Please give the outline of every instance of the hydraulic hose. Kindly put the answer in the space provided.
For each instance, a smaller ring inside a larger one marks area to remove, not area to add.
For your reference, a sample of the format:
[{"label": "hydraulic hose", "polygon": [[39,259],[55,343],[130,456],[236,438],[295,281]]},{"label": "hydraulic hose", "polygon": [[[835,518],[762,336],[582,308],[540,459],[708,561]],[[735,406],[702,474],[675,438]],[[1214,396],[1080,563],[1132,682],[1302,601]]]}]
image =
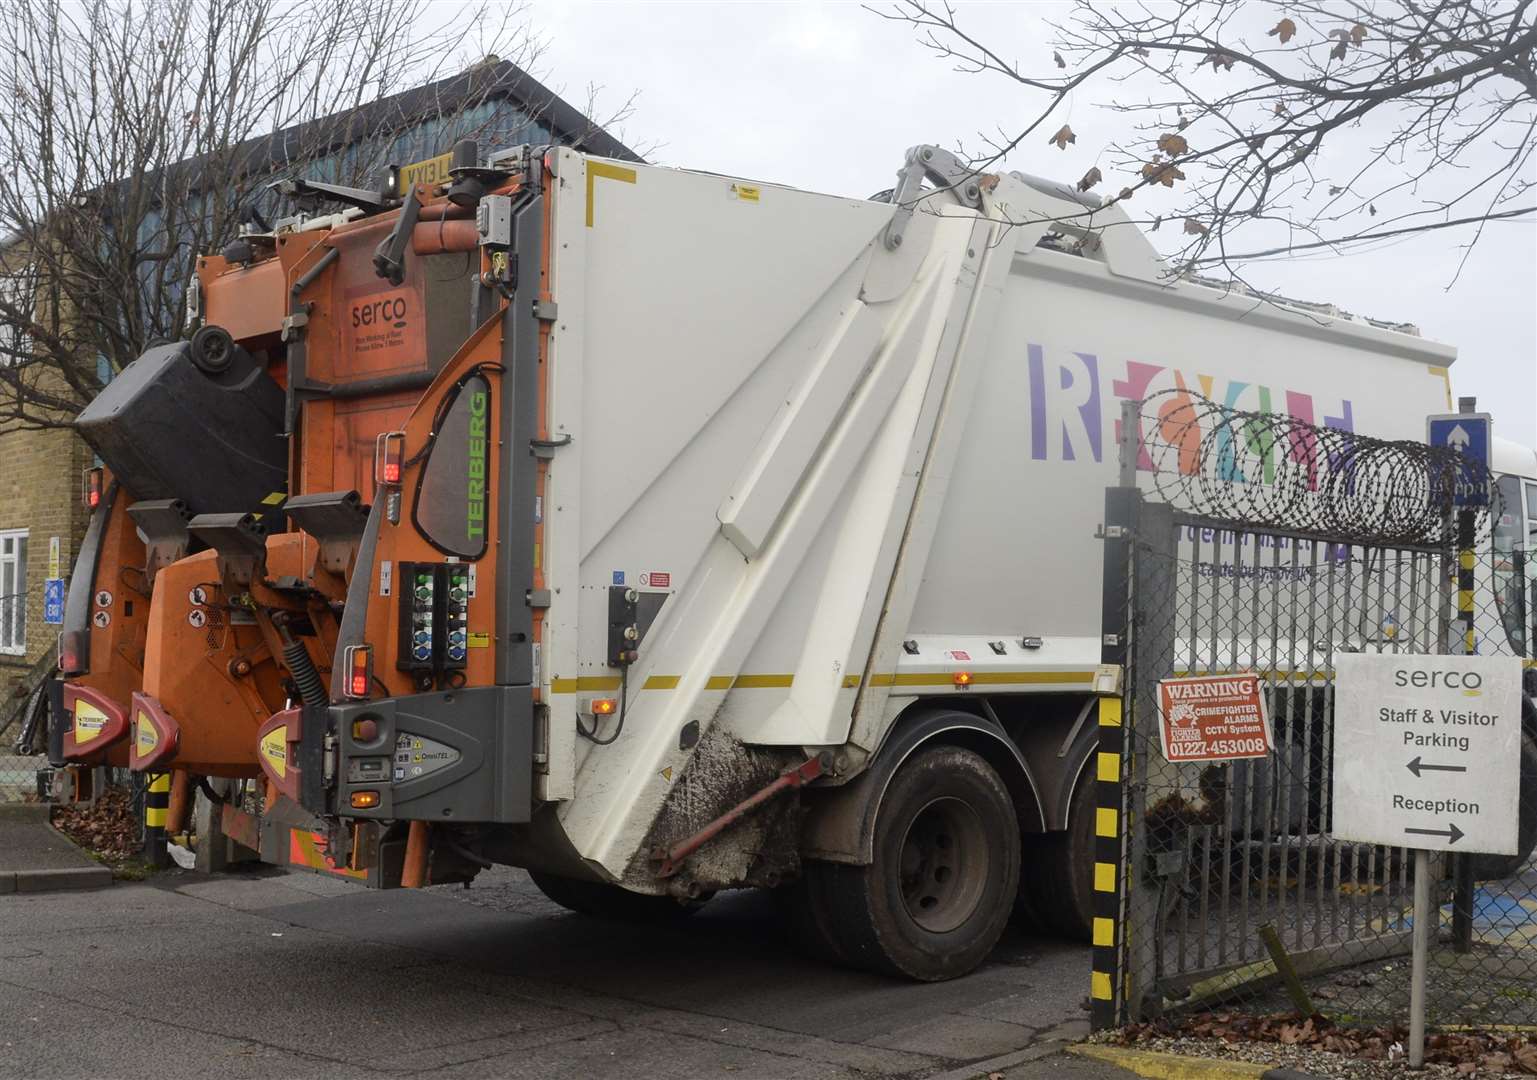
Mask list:
[{"label": "hydraulic hose", "polygon": [[306,705],[325,705],[329,700],[324,684],[302,641],[295,639],[284,626],[280,631],[283,643],[282,648],[283,660],[291,675],[298,690],[301,701]]}]

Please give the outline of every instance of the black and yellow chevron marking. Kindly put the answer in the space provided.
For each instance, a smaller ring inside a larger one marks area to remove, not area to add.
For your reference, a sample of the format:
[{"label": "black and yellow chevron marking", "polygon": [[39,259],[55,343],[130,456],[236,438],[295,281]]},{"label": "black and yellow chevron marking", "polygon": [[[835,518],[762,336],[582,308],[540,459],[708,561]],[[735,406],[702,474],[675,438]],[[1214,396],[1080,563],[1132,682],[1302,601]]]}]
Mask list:
[{"label": "black and yellow chevron marking", "polygon": [[1096,823],[1092,941],[1091,1020],[1094,1029],[1112,1028],[1118,1023],[1117,987],[1121,945],[1122,793],[1123,746],[1122,701],[1119,697],[1101,697],[1098,703],[1099,743],[1095,761]]},{"label": "black and yellow chevron marking", "polygon": [[1475,614],[1474,596],[1475,590],[1475,552],[1469,548],[1463,548],[1459,554],[1458,584],[1457,603],[1459,620],[1462,624],[1464,651],[1468,656],[1476,653]]},{"label": "black and yellow chevron marking", "polygon": [[166,855],[166,828],[171,788],[171,776],[169,772],[147,775],[144,799],[144,858],[155,865],[163,865]]}]

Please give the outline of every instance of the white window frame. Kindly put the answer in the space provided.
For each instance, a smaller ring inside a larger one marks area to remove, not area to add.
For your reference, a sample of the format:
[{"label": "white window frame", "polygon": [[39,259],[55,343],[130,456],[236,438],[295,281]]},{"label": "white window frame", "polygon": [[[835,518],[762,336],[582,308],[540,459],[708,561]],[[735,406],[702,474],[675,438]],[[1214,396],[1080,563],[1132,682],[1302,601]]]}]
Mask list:
[{"label": "white window frame", "polygon": [[[0,636],[0,654],[25,656],[27,648],[27,562],[15,540],[28,540],[29,529],[0,529],[0,598]],[[12,632],[19,626],[19,638]],[[13,612],[20,611],[19,621]]]}]

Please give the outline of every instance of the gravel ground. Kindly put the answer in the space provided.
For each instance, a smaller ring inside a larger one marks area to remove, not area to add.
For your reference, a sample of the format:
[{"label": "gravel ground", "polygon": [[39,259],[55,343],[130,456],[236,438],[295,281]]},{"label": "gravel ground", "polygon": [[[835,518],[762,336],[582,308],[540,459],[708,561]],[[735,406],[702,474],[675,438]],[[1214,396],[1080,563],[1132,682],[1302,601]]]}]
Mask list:
[{"label": "gravel ground", "polygon": [[[1529,1076],[1531,1074],[1482,1071],[1466,1072],[1447,1064],[1432,1064],[1419,1071],[1409,1070],[1406,1056],[1396,1061],[1375,1061],[1349,1057],[1308,1047],[1252,1042],[1230,1043],[1223,1040],[1186,1037],[1140,1039],[1131,1049],[1178,1054],[1207,1059],[1235,1060],[1295,1069],[1329,1080],[1377,1080],[1381,1078],[1423,1078],[1429,1080],[1478,1078]],[[1086,1041],[1115,1044],[1120,1040],[1116,1032],[1102,1032],[1092,1036]]]}]

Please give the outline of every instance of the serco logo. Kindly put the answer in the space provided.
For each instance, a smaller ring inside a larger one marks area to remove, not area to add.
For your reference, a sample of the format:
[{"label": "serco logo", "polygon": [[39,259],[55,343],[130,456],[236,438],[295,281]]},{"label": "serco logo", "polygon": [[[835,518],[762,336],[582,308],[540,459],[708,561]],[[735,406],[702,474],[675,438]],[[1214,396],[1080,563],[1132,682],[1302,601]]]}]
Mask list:
[{"label": "serco logo", "polygon": [[403,329],[406,325],[407,305],[404,295],[370,301],[366,303],[353,305],[351,309],[351,323],[354,328],[366,327],[389,322],[395,327]]},{"label": "serco logo", "polygon": [[1468,691],[1478,690],[1482,685],[1482,675],[1476,672],[1448,671],[1408,671],[1399,669],[1394,671],[1394,683],[1400,687],[1431,688],[1439,687],[1458,688]]}]

